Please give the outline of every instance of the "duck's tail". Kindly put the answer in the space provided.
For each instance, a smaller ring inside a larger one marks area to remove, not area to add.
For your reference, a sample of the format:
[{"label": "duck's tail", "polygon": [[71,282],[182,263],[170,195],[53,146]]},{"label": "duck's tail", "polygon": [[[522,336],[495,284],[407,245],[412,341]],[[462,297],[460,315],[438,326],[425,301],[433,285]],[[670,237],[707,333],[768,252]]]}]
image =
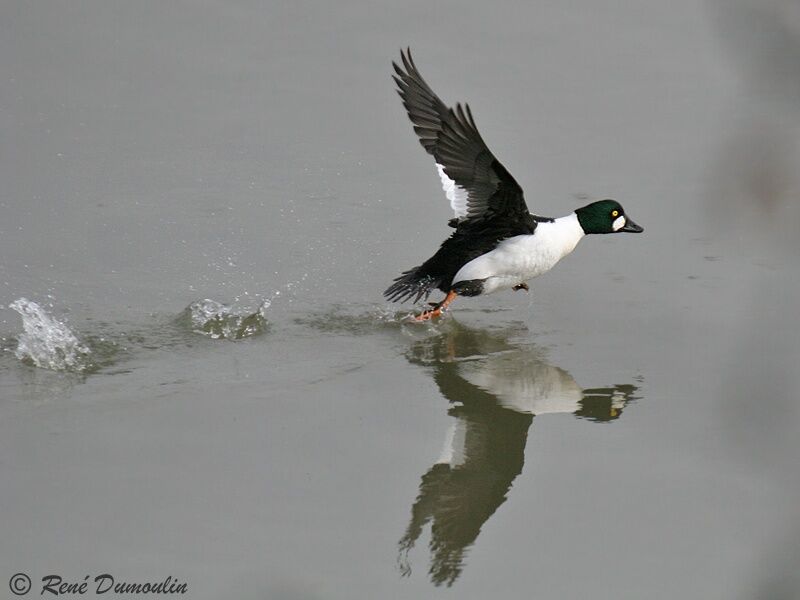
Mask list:
[{"label": "duck's tail", "polygon": [[403,273],[395,279],[393,284],[382,293],[386,299],[393,302],[404,302],[413,298],[413,302],[416,303],[423,299],[427,299],[431,292],[439,287],[440,283],[439,279],[428,274],[421,273],[421,267],[416,267]]}]

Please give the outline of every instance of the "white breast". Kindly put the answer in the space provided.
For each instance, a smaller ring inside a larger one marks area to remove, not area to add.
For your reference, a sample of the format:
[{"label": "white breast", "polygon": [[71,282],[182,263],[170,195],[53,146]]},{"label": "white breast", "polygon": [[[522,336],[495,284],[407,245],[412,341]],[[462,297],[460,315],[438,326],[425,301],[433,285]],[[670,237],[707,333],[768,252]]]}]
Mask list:
[{"label": "white breast", "polygon": [[562,258],[574,250],[577,244],[584,235],[576,214],[572,213],[553,222],[540,222],[533,235],[521,235],[504,240],[493,250],[469,262],[460,269],[454,278],[453,283],[472,280],[484,280],[483,294],[509,288],[547,272]]}]

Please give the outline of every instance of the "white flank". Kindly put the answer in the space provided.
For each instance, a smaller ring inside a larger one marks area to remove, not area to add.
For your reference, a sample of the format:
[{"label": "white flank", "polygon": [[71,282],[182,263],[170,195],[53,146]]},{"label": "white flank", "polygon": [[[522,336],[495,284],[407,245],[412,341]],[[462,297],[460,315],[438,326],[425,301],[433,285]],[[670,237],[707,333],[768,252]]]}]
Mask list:
[{"label": "white flank", "polygon": [[458,220],[467,216],[467,204],[468,192],[464,189],[456,185],[455,181],[449,178],[445,172],[443,166],[437,163],[436,165],[442,184],[443,189]]},{"label": "white flank", "polygon": [[454,278],[453,283],[472,280],[484,280],[484,295],[502,289],[507,289],[547,272],[565,256],[572,252],[584,234],[575,212],[551,222],[539,222],[533,235],[521,235],[504,240],[493,250],[469,262],[460,269]]}]

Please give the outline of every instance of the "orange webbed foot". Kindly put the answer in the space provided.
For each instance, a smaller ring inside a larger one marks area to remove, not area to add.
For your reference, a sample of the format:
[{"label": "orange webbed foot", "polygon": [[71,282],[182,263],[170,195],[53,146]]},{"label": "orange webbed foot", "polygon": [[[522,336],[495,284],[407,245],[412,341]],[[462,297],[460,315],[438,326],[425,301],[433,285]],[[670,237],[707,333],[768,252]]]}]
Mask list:
[{"label": "orange webbed foot", "polygon": [[457,295],[455,291],[450,290],[442,302],[438,303],[429,303],[432,307],[431,309],[425,310],[420,314],[413,317],[413,321],[422,322],[427,321],[441,316],[447,309]]},{"label": "orange webbed foot", "polygon": [[422,322],[437,318],[441,316],[443,311],[439,306],[435,308],[424,311],[418,315],[413,316],[413,320],[418,322]]}]

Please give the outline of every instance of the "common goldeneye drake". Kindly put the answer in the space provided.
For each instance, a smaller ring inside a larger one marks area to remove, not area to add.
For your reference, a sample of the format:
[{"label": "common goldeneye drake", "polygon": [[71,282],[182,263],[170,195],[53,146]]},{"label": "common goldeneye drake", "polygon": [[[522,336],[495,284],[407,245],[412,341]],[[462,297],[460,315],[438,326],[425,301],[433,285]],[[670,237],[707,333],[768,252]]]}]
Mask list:
[{"label": "common goldeneye drake", "polygon": [[573,250],[584,235],[644,231],[631,220],[617,201],[609,199],[593,202],[561,218],[547,218],[531,214],[526,205],[521,187],[488,148],[477,129],[469,105],[456,104],[455,109],[447,107],[423,79],[408,50],[401,51],[402,67],[393,62],[399,95],[423,147],[434,157],[443,188],[456,216],[448,222],[455,230],[432,257],[419,266],[402,273],[383,294],[389,301],[402,302],[413,298],[416,303],[437,288],[446,294],[444,299],[414,318],[423,321],[440,316],[457,296],[476,296],[504,289],[528,290],[527,281],[548,271],[561,259]]}]

